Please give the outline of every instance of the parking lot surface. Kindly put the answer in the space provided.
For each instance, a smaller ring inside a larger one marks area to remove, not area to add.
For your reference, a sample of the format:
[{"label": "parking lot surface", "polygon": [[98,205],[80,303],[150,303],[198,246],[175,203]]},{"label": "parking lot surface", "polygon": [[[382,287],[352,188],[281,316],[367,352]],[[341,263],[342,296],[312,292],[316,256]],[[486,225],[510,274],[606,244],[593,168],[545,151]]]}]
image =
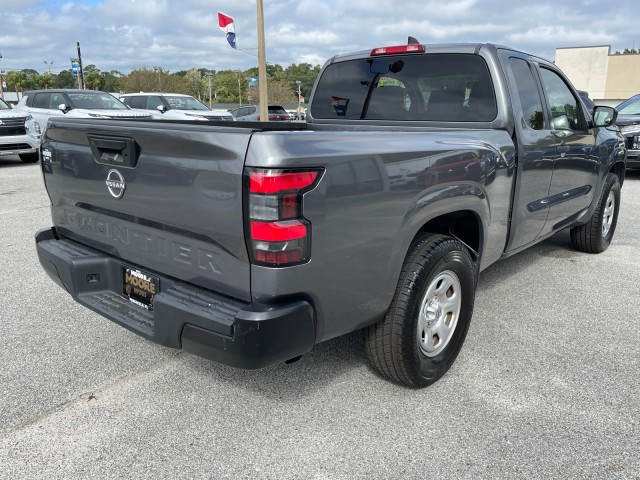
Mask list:
[{"label": "parking lot surface", "polygon": [[50,226],[48,201],[38,165],[23,165],[19,160],[1,159],[0,164],[0,340],[0,478],[266,478],[283,479],[428,478],[640,478],[640,288],[640,173],[630,173],[622,190],[622,206],[613,243],[604,254],[592,255],[573,251],[566,231],[481,273],[472,325],[458,361],[441,381],[424,390],[410,390],[379,378],[365,361],[359,332],[324,343],[297,363],[248,372],[229,368],[151,343],[80,306],[48,278],[39,265],[32,236],[37,229]]}]

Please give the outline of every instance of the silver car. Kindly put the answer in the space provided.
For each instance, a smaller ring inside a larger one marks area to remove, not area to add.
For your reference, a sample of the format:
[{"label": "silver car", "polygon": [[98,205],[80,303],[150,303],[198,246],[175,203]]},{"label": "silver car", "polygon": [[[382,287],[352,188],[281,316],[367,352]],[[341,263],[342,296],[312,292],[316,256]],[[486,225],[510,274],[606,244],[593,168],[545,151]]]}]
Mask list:
[{"label": "silver car", "polygon": [[0,99],[0,157],[11,155],[18,155],[23,162],[30,163],[38,161],[38,149],[40,142],[40,134],[36,130],[34,122],[32,118],[28,113],[15,110],[10,107],[7,103]]},{"label": "silver car", "polygon": [[63,116],[83,118],[137,119],[154,118],[151,114],[133,111],[109,93],[89,90],[60,89],[62,90],[37,90],[26,92],[16,107],[16,111],[20,111],[32,116],[39,134],[46,128],[48,119],[53,116]]},{"label": "silver car", "polygon": [[207,106],[190,95],[167,93],[134,93],[121,95],[120,100],[132,109],[138,111],[157,114],[160,111],[162,119],[185,120],[199,120],[234,121],[233,117],[229,112],[222,110],[211,110]]}]

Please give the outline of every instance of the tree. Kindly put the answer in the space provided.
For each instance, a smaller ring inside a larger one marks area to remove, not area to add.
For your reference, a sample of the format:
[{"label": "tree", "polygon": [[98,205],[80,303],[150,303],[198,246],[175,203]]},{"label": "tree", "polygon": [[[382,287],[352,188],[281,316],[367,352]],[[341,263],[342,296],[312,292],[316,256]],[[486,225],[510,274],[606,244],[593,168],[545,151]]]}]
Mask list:
[{"label": "tree", "polygon": [[160,68],[151,69],[147,67],[142,67],[134,70],[119,80],[120,89],[127,93],[138,92],[159,92],[182,93],[187,91],[185,80],[179,76],[174,74],[169,74],[167,70]]},{"label": "tree", "polygon": [[628,49],[630,48],[625,48],[623,52],[617,51],[616,50],[615,54],[636,54],[640,53],[640,50],[634,48]]},{"label": "tree", "polygon": [[25,86],[26,88],[27,78],[26,74],[22,71],[12,71],[7,73],[6,78],[7,84],[13,88],[18,96],[18,92],[24,92]]},{"label": "tree", "polygon": [[301,81],[300,89],[301,95],[307,98],[309,98],[315,82],[321,68],[319,64],[314,67],[307,63],[302,63],[297,65],[293,64],[286,68],[283,75],[283,79],[288,82],[291,88],[297,95],[298,87],[296,81]]},{"label": "tree", "polygon": [[70,70],[62,70],[56,77],[54,84],[56,88],[77,88],[78,85],[77,80]]},{"label": "tree", "polygon": [[53,87],[55,84],[55,77],[51,74],[47,72],[40,75],[36,78],[36,84],[38,88],[45,89]]},{"label": "tree", "polygon": [[201,100],[201,95],[204,89],[203,80],[202,75],[200,71],[195,68],[188,71],[185,76],[185,79],[189,94]]},{"label": "tree", "polygon": [[95,90],[101,90],[102,79],[100,75],[100,71],[96,69],[92,70],[83,72],[84,82],[87,88]]},{"label": "tree", "polygon": [[[268,104],[297,104],[297,94],[291,88],[289,82],[282,80],[278,80],[274,81],[270,81],[267,86]],[[257,104],[259,101],[259,90],[257,90],[254,95],[255,101]]]}]

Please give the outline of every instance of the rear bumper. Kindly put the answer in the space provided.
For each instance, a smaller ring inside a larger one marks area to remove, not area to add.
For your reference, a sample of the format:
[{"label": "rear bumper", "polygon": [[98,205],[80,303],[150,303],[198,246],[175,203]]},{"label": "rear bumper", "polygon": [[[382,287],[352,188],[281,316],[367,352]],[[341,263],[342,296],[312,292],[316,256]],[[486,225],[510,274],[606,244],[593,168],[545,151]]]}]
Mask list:
[{"label": "rear bumper", "polygon": [[149,311],[132,303],[121,294],[123,287],[123,261],[68,239],[58,238],[54,229],[45,229],[36,233],[36,243],[39,260],[48,275],[79,303],[134,332],[158,344],[183,350],[220,363],[238,368],[255,369],[279,363],[309,352],[315,343],[315,324],[313,308],[307,301],[295,301],[276,306],[262,306],[244,303],[153,272],[160,278],[160,288],[154,299],[153,311]]}]

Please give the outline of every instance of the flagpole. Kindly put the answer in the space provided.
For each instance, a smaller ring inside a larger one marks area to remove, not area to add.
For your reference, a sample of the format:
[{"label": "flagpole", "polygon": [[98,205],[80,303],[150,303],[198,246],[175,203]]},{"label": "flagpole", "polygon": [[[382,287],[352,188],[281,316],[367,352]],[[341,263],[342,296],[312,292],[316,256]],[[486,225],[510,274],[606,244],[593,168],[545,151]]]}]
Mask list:
[{"label": "flagpole", "polygon": [[264,21],[263,0],[256,0],[257,4],[257,20],[258,42],[258,62],[259,84],[260,116],[261,121],[268,121],[268,99],[266,64],[265,38],[264,29]]}]

